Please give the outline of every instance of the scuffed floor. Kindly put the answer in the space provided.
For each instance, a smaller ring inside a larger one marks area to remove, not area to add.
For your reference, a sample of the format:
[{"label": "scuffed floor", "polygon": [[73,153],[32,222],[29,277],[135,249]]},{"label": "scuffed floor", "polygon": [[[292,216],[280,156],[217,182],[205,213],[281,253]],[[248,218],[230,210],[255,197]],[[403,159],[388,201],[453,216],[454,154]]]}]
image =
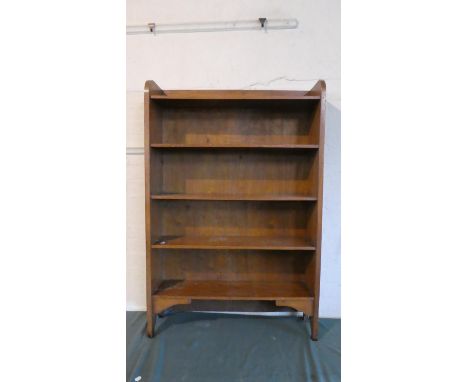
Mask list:
[{"label": "scuffed floor", "polygon": [[158,382],[192,381],[197,382],[241,382],[340,381],[340,350],[341,332],[339,319],[320,319],[319,342],[310,341],[310,329],[307,321],[302,321],[296,317],[266,317],[200,313],[178,313],[159,319],[156,327],[157,335],[151,339],[145,335],[146,318],[144,312],[127,312],[127,381]]}]

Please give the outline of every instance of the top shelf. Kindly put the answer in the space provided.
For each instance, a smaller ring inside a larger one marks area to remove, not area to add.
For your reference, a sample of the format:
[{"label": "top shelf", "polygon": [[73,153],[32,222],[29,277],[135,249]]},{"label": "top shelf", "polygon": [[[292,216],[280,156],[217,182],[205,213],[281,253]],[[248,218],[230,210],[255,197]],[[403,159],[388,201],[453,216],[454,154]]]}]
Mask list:
[{"label": "top shelf", "polygon": [[152,143],[150,146],[154,148],[205,148],[232,149],[318,149],[320,145],[314,144],[193,144],[159,143]]},{"label": "top shelf", "polygon": [[302,91],[283,91],[239,90],[205,90],[201,91],[195,90],[165,90],[163,94],[151,94],[150,98],[160,100],[241,100],[305,100],[317,100],[321,99],[320,94],[312,94]]}]

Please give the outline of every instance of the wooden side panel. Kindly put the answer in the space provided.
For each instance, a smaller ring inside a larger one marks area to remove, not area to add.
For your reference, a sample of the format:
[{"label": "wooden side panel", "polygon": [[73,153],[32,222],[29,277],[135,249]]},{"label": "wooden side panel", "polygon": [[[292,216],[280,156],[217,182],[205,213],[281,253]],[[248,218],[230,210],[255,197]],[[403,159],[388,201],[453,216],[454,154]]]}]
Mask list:
[{"label": "wooden side panel", "polygon": [[311,324],[312,340],[318,340],[318,323],[320,288],[321,262],[322,223],[323,205],[323,181],[324,159],[324,151],[326,107],[326,86],[324,81],[320,79],[311,91],[311,92],[320,93],[321,97],[320,102],[320,117],[316,123],[318,123],[319,133],[319,151],[318,174],[318,191],[318,197],[316,206],[317,210],[317,221],[315,239],[316,237],[316,248],[313,265],[314,279],[313,291],[314,295],[313,312]]},{"label": "wooden side panel", "polygon": [[153,268],[153,260],[151,244],[152,242],[152,233],[154,221],[152,223],[152,208],[151,195],[152,173],[152,155],[150,146],[155,122],[158,118],[157,111],[154,104],[151,100],[151,96],[155,94],[163,95],[165,93],[152,81],[146,81],[144,91],[144,146],[145,168],[145,223],[146,245],[146,290],[147,312],[147,334],[152,338],[154,325],[152,299],[152,292],[155,287],[154,283],[155,277],[155,271]]}]

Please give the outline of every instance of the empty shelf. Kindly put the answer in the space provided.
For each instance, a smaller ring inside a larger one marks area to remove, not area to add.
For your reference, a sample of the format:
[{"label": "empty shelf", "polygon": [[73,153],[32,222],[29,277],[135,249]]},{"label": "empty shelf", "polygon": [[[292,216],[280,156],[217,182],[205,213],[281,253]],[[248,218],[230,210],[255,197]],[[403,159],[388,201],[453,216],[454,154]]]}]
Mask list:
[{"label": "empty shelf", "polygon": [[277,281],[227,281],[209,280],[205,281],[185,280],[167,280],[160,285],[153,297],[181,297],[193,299],[224,300],[224,299],[235,300],[270,300],[292,298],[312,298],[312,295],[307,287],[303,282]]},{"label": "empty shelf", "polygon": [[278,194],[277,195],[257,194],[259,195],[249,194],[194,194],[172,193],[162,193],[160,194],[155,194],[151,195],[151,199],[156,200],[204,200],[227,201],[299,201],[315,201],[318,199],[314,196],[302,195]]},{"label": "empty shelf", "polygon": [[291,237],[289,238],[244,236],[221,236],[215,237],[173,236],[169,237],[162,237],[155,243],[153,243],[152,248],[159,249],[201,249],[252,250],[315,250],[315,246],[310,242],[302,238]]},{"label": "empty shelf", "polygon": [[250,144],[195,144],[173,143],[155,143],[151,144],[151,148],[187,148],[210,149],[318,149],[320,145],[316,144],[258,144],[254,143]]}]

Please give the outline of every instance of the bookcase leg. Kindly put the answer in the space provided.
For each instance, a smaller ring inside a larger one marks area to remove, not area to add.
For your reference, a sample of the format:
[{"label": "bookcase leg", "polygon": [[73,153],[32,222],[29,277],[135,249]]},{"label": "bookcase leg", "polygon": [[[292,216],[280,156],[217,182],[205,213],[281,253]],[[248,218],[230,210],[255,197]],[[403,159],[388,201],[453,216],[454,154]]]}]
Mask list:
[{"label": "bookcase leg", "polygon": [[147,336],[151,338],[154,334],[154,326],[156,318],[154,316],[152,312],[147,312]]},{"label": "bookcase leg", "polygon": [[311,338],[313,341],[317,341],[318,339],[318,325],[319,327],[318,316],[316,315],[312,316],[311,316],[310,320],[311,326]]}]

